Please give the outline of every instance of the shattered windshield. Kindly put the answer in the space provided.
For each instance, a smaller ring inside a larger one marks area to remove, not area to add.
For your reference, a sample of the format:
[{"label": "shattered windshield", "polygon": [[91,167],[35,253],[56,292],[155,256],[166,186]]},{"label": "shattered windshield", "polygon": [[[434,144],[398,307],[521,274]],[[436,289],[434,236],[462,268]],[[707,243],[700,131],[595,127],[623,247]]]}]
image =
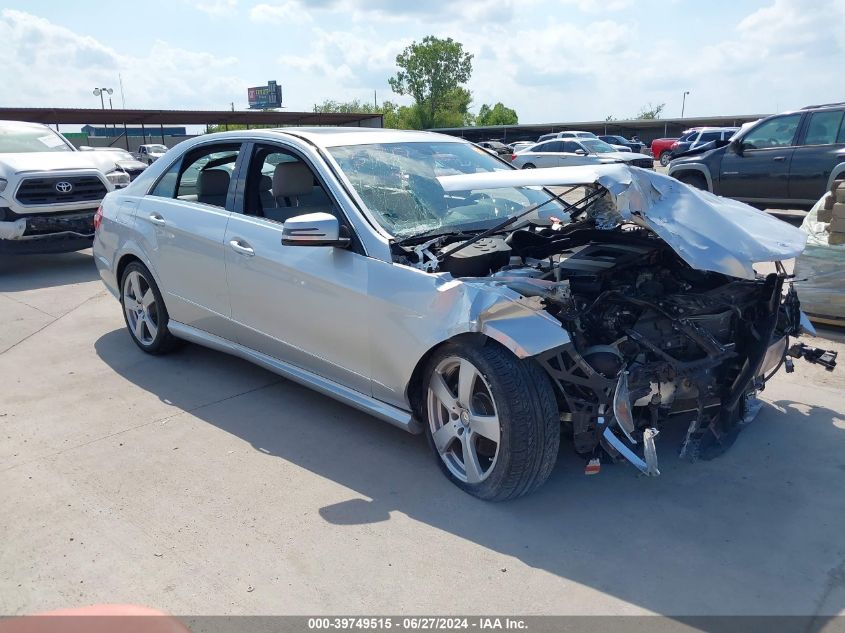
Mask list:
[{"label": "shattered windshield", "polygon": [[[406,238],[422,234],[437,234],[490,228],[503,219],[531,206],[548,200],[551,196],[540,187],[507,187],[445,192],[436,178],[442,176],[510,170],[507,166],[484,150],[468,143],[448,142],[402,142],[332,147],[328,149],[359,195],[385,229],[397,238]],[[561,211],[561,218],[567,218],[562,204],[553,202]]]}]

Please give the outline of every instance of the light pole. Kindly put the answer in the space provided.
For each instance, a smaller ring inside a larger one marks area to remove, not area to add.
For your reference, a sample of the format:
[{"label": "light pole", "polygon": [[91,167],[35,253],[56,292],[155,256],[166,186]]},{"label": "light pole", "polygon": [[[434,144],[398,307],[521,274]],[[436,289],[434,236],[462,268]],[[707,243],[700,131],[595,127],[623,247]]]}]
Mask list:
[{"label": "light pole", "polygon": [[685,104],[685,100],[687,95],[690,94],[690,91],[685,91],[683,94],[682,107],[681,118],[685,117],[684,116]]},{"label": "light pole", "polygon": [[101,101],[101,105],[102,109],[105,109],[104,103],[104,99],[103,95],[106,94],[110,96],[113,94],[113,89],[109,88],[96,88],[93,90],[93,94],[100,97]]}]

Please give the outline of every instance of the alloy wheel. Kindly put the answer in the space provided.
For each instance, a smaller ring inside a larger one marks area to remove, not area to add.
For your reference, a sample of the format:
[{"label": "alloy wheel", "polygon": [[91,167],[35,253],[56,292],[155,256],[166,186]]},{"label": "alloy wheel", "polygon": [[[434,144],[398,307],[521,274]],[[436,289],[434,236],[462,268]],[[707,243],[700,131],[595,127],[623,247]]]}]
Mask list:
[{"label": "alloy wheel", "polygon": [[499,453],[501,434],[498,414],[490,387],[480,372],[469,360],[455,356],[444,358],[435,368],[430,379],[427,396],[428,420],[432,437],[436,450],[452,475],[460,481],[470,484],[476,484],[486,479],[494,469]]},{"label": "alloy wheel", "polygon": [[123,292],[123,303],[128,325],[130,330],[137,341],[146,346],[151,345],[158,334],[159,322],[158,306],[152,289],[149,283],[140,272],[133,270],[125,278]]}]

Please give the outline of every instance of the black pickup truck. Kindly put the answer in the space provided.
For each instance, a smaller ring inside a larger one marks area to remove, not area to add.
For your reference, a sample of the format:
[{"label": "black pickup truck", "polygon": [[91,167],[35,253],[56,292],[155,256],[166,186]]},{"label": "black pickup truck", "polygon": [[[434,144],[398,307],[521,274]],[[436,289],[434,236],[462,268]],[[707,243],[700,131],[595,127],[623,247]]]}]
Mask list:
[{"label": "black pickup truck", "polygon": [[670,162],[668,174],[681,181],[719,195],[736,199],[758,206],[773,208],[809,208],[829,189],[834,179],[845,177],[845,102],[810,107],[764,118],[742,130],[729,141],[718,141],[714,149],[694,155],[679,157]]}]

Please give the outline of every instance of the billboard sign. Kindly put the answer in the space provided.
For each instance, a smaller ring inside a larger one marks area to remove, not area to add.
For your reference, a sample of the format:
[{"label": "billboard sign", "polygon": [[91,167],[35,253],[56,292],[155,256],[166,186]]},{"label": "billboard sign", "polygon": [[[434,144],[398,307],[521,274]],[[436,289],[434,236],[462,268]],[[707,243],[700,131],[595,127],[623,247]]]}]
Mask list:
[{"label": "billboard sign", "polygon": [[282,87],[275,81],[269,81],[266,86],[252,87],[248,88],[248,103],[250,109],[269,109],[282,107]]}]

